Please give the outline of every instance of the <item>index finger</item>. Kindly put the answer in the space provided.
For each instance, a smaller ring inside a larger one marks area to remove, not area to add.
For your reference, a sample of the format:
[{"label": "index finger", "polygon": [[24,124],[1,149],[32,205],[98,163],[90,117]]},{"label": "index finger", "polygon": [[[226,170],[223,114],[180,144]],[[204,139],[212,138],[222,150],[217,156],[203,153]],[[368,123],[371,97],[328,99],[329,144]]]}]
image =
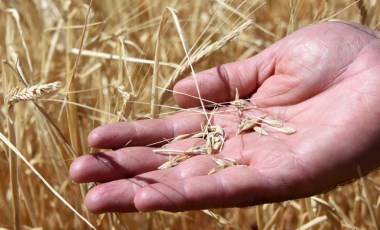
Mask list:
[{"label": "index finger", "polygon": [[209,100],[217,103],[235,100],[236,90],[237,89],[241,97],[247,97],[253,94],[266,78],[272,75],[275,67],[275,52],[279,44],[278,42],[260,53],[248,59],[233,62],[220,65],[216,67],[197,73],[196,76],[197,81],[195,81],[194,76],[190,76],[176,83],[174,90],[174,98],[177,104],[185,108],[194,107],[200,104],[199,96],[195,86],[198,83],[200,91],[200,97],[205,100],[205,104],[209,104]]},{"label": "index finger", "polygon": [[167,140],[179,135],[184,134],[193,133],[199,131],[201,128],[200,124],[206,121],[206,117],[199,111],[194,110],[190,111],[184,111],[163,119],[156,119],[142,120],[130,122],[119,122],[96,127],[88,136],[88,142],[92,147],[110,149],[115,149],[125,147],[126,145],[131,146],[144,146],[156,143],[161,143],[165,144]]}]

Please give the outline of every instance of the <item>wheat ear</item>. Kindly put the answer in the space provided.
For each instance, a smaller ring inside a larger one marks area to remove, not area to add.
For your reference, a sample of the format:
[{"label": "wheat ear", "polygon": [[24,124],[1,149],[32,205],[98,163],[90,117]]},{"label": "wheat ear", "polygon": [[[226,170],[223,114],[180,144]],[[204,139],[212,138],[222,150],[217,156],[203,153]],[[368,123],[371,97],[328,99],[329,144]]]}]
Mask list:
[{"label": "wheat ear", "polygon": [[34,100],[39,98],[45,94],[58,90],[61,86],[61,82],[57,81],[58,82],[54,82],[45,84],[34,85],[29,87],[24,88],[20,90],[17,88],[13,89],[10,93],[8,101],[8,106],[12,107],[15,104],[21,101],[29,101]]}]

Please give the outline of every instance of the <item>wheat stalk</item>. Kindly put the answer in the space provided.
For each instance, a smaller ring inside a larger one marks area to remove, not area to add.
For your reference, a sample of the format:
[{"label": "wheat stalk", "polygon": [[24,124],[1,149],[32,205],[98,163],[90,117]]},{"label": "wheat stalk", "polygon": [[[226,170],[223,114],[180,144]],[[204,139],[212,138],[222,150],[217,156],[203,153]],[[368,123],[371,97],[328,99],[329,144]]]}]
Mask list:
[{"label": "wheat stalk", "polygon": [[94,229],[96,228],[85,218],[70,204],[52,187],[49,183],[24,156],[1,132],[0,131],[0,137],[1,141],[5,143],[12,151],[15,155],[23,161],[29,168],[45,185],[57,198],[61,201],[91,228]]},{"label": "wheat stalk", "polygon": [[[70,53],[77,55],[81,54],[81,56],[95,57],[104,59],[119,60],[127,61],[133,63],[145,64],[150,65],[154,65],[156,61],[141,58],[127,57],[122,57],[119,55],[115,55],[111,53],[100,52],[89,50],[87,50],[83,49],[80,53],[78,48],[71,48]],[[173,68],[179,68],[179,65],[175,64],[176,63],[164,62],[159,62],[159,65],[167,66]]]},{"label": "wheat stalk", "polygon": [[232,31],[227,34],[221,39],[217,41],[196,53],[189,58],[191,59],[183,64],[180,68],[175,71],[169,80],[164,87],[164,89],[160,95],[159,100],[160,104],[162,103],[165,97],[169,93],[166,91],[172,89],[175,83],[182,78],[187,71],[191,68],[191,66],[196,64],[208,57],[213,53],[223,47],[250,27],[254,22],[250,20],[244,23]]}]

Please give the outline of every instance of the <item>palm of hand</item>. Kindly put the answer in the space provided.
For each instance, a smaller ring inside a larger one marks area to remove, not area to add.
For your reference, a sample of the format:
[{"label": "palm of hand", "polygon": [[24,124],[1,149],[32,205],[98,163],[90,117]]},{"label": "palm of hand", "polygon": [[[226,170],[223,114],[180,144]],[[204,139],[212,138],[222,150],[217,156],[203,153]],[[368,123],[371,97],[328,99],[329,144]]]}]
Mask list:
[{"label": "palm of hand", "polygon": [[[252,95],[252,99],[259,108],[243,111],[246,115],[267,113],[271,116],[284,121],[286,125],[296,128],[297,133],[289,136],[279,133],[273,133],[269,136],[261,137],[253,133],[235,136],[239,115],[234,109],[222,108],[214,114],[212,123],[222,125],[228,138],[220,155],[234,159],[248,167],[231,167],[212,175],[206,175],[215,164],[208,155],[194,157],[173,168],[156,171],[158,167],[168,158],[152,153],[152,148],[138,147],[183,133],[193,132],[200,129],[199,123],[206,121],[203,115],[185,112],[163,120],[124,124],[120,123],[101,127],[91,133],[88,142],[97,147],[119,149],[113,152],[87,155],[76,160],[71,168],[71,175],[74,180],[80,182],[97,181],[108,182],[97,186],[88,193],[86,203],[92,212],[151,210],[161,209],[178,211],[183,210],[252,205],[257,203],[278,201],[316,194],[338,184],[358,176],[358,166],[366,173],[379,165],[380,160],[375,151],[380,148],[376,141],[380,135],[380,111],[379,107],[380,101],[380,78],[376,76],[380,69],[380,40],[364,28],[342,23],[325,23],[301,30],[278,42],[257,56],[241,62],[232,63],[200,73],[198,77],[203,98],[218,102],[233,100],[236,87],[243,96]],[[175,89],[197,96],[193,81],[189,79],[178,84]],[[201,141],[195,139],[176,142],[165,148],[171,149],[186,149]],[[176,95],[177,102],[184,107],[194,106],[198,102],[184,96]],[[121,148],[130,139],[134,147]]]}]

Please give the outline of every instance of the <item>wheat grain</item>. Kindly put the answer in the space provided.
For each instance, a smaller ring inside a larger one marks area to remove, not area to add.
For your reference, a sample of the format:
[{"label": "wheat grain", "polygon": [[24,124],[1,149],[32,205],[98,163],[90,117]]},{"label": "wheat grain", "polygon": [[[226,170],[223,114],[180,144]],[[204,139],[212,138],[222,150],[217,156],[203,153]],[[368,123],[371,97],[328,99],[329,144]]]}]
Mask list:
[{"label": "wheat grain", "polygon": [[246,118],[242,119],[239,125],[237,130],[236,135],[241,134],[243,132],[247,131],[252,130],[255,126],[260,125],[258,117],[253,117],[251,118]]},{"label": "wheat grain", "polygon": [[157,168],[160,169],[164,169],[176,166],[177,165],[181,162],[185,160],[190,158],[192,156],[183,153],[183,154],[176,155],[173,159],[171,159],[163,164],[159,167]]},{"label": "wheat grain", "polygon": [[259,136],[263,135],[268,136],[269,135],[263,128],[258,126],[254,126],[253,129],[255,132],[259,134]]},{"label": "wheat grain", "polygon": [[208,175],[214,174],[215,173],[226,168],[233,166],[242,166],[244,165],[240,165],[236,160],[224,157],[225,158],[220,159],[213,157],[212,158],[215,162],[217,165],[217,166],[211,169],[208,173]]}]

